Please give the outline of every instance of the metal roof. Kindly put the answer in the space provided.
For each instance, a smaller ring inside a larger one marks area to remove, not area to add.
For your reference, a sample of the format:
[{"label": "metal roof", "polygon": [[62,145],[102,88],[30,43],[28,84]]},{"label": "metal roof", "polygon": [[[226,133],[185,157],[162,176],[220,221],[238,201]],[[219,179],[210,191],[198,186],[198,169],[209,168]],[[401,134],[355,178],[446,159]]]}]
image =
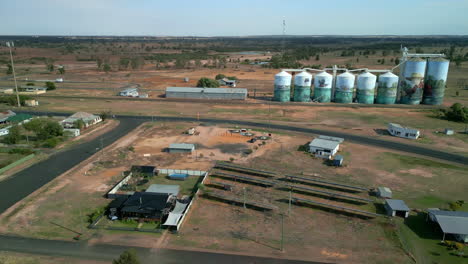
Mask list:
[{"label": "metal roof", "polygon": [[172,149],[186,149],[191,150],[195,149],[195,145],[194,144],[184,143],[174,143],[170,144],[169,148]]},{"label": "metal roof", "polygon": [[342,143],[344,140],[344,138],[335,137],[323,135],[319,135],[318,137],[319,139],[323,139],[327,140],[336,141],[340,143]]},{"label": "metal roof", "polygon": [[451,234],[459,234],[468,235],[468,212],[457,211],[453,211],[433,210],[427,210],[430,214],[434,215],[443,232]]},{"label": "metal roof", "polygon": [[392,197],[392,193],[391,189],[390,189],[387,187],[378,187],[378,191],[381,197],[386,197],[390,198]]},{"label": "metal roof", "polygon": [[152,193],[171,194],[178,196],[180,190],[180,186],[178,185],[171,185],[155,184],[151,184],[145,192]]},{"label": "metal roof", "polygon": [[205,93],[210,94],[223,93],[232,94],[234,93],[247,94],[247,89],[243,88],[208,88],[188,87],[167,87],[166,89],[166,93],[169,92],[174,92],[195,93]]},{"label": "metal roof", "polygon": [[328,140],[317,138],[310,142],[309,147],[315,147],[319,148],[328,149],[332,150],[336,148],[340,143],[336,141]]},{"label": "metal roof", "polygon": [[410,211],[409,207],[407,206],[403,200],[388,199],[387,198],[386,203],[393,211]]}]

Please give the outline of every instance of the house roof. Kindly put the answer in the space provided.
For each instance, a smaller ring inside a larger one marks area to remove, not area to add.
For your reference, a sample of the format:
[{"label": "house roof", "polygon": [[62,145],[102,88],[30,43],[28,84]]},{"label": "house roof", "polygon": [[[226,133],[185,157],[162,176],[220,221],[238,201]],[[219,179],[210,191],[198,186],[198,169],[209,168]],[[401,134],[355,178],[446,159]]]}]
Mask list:
[{"label": "house roof", "polygon": [[194,93],[198,93],[215,94],[222,93],[229,94],[238,93],[243,94],[247,94],[247,89],[243,88],[209,88],[189,87],[167,87],[166,89],[166,93],[169,92],[175,92]]},{"label": "house roof", "polygon": [[7,121],[12,122],[21,122],[27,120],[32,119],[32,116],[28,114],[20,113],[19,114],[11,116],[7,118]]},{"label": "house roof", "polygon": [[171,185],[155,184],[151,184],[146,191],[148,193],[156,193],[169,194],[177,196],[179,194],[180,190],[180,186],[178,185]]},{"label": "house roof", "polygon": [[409,212],[410,210],[408,206],[407,206],[403,200],[388,199],[387,198],[386,203],[391,209],[391,210],[396,211],[405,211]]},{"label": "house roof", "polygon": [[412,128],[400,126],[402,125],[395,123],[389,123],[389,127],[399,128],[407,130],[415,131],[419,131],[419,130]]},{"label": "house roof", "polygon": [[160,214],[162,210],[166,208],[169,196],[168,194],[156,193],[140,192],[136,192],[131,196],[127,199],[123,205],[122,212],[133,213],[138,213],[151,215],[156,216]]},{"label": "house roof", "polygon": [[336,141],[340,143],[342,143],[344,140],[344,138],[334,137],[322,135],[319,135],[318,137],[319,139],[323,139],[327,140]]},{"label": "house roof", "polygon": [[93,119],[97,117],[98,116],[85,112],[76,112],[76,113],[70,116],[70,118],[75,118],[86,119],[90,118],[88,119]]},{"label": "house roof", "polygon": [[0,122],[6,121],[9,117],[16,115],[17,114],[10,110],[6,110],[8,111],[4,111],[0,112]]},{"label": "house roof", "polygon": [[444,233],[455,234],[459,234],[468,235],[468,212],[458,211],[449,211],[429,209],[428,212],[433,215]]},{"label": "house roof", "polygon": [[309,147],[315,147],[319,148],[328,149],[332,150],[336,148],[340,143],[336,141],[329,140],[317,138],[310,142]]},{"label": "house roof", "polygon": [[172,149],[183,149],[192,150],[196,147],[195,146],[194,144],[184,143],[174,143],[170,144],[169,148]]}]

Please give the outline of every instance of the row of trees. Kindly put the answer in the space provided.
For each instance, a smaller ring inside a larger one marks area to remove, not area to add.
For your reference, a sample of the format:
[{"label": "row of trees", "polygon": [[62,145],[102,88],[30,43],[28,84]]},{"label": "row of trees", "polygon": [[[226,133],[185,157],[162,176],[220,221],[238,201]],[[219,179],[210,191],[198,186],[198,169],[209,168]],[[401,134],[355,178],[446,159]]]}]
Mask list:
[{"label": "row of trees", "polygon": [[[34,134],[36,146],[40,146],[52,148],[56,146],[61,140],[60,136],[61,137],[64,135],[62,126],[56,121],[46,118],[36,118],[22,125],[23,128],[28,132]],[[9,134],[3,138],[3,142],[7,144],[17,144],[25,137],[22,133],[21,126],[17,125],[13,125],[9,130]]]},{"label": "row of trees", "polygon": [[458,122],[468,123],[468,107],[464,106],[463,105],[459,103],[454,103],[450,108],[441,110],[442,115],[448,120]]}]

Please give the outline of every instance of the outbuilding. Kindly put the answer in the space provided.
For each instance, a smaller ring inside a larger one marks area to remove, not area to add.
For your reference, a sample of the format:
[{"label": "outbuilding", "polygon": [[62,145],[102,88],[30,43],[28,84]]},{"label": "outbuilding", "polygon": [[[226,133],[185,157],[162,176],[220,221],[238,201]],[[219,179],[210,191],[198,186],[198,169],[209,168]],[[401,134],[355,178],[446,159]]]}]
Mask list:
[{"label": "outbuilding", "polygon": [[392,192],[390,188],[386,187],[378,187],[377,190],[377,196],[383,198],[387,199],[391,199],[392,197]]},{"label": "outbuilding", "polygon": [[401,217],[407,218],[409,215],[410,210],[403,200],[387,199],[385,204],[385,208],[389,216],[403,216]]},{"label": "outbuilding", "polygon": [[447,135],[454,135],[454,130],[449,128],[447,128],[444,130],[444,134]]},{"label": "outbuilding", "polygon": [[165,194],[177,196],[179,194],[180,190],[180,186],[178,185],[173,185],[157,184],[153,184],[151,185],[150,185],[146,191],[146,192],[153,193]]},{"label": "outbuilding", "polygon": [[156,166],[149,166],[133,165],[131,168],[131,172],[135,174],[138,174],[143,175],[148,177],[152,177],[156,175],[157,175],[157,170]]},{"label": "outbuilding", "polygon": [[443,240],[445,240],[445,235],[450,234],[454,236],[456,240],[464,243],[468,243],[468,212],[458,211],[450,211],[440,210],[435,208],[433,209],[428,209],[428,218],[439,225],[443,233]]},{"label": "outbuilding", "polygon": [[309,152],[315,155],[315,157],[319,157],[329,159],[336,154],[339,149],[340,142],[337,141],[318,138],[315,138],[314,140],[309,143]]},{"label": "outbuilding", "polygon": [[72,137],[76,137],[80,136],[80,129],[72,128],[67,128],[63,129],[64,132],[68,132]]},{"label": "outbuilding", "polygon": [[339,167],[342,166],[343,162],[344,159],[342,155],[336,155],[333,160],[333,166]]},{"label": "outbuilding", "polygon": [[195,146],[194,144],[182,143],[174,143],[169,145],[168,152],[171,153],[190,153],[194,151],[195,150]]},{"label": "outbuilding", "polygon": [[211,99],[234,100],[245,100],[247,96],[247,89],[241,88],[210,88],[188,87],[166,87],[166,98],[173,98],[196,99]]},{"label": "outbuilding", "polygon": [[388,132],[393,136],[411,139],[417,139],[420,135],[420,131],[416,129],[405,127],[404,127],[399,124],[393,123],[389,123],[388,128]]}]

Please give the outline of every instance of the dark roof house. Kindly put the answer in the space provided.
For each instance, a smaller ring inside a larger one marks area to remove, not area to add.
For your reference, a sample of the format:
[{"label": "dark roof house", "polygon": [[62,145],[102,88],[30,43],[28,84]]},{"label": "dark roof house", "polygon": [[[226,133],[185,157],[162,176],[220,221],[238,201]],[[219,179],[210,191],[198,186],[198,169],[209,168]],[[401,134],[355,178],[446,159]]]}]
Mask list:
[{"label": "dark roof house", "polygon": [[121,212],[123,217],[130,217],[150,219],[158,220],[162,218],[166,213],[167,215],[171,206],[169,200],[170,194],[153,193],[147,192],[136,192],[122,205]]}]

